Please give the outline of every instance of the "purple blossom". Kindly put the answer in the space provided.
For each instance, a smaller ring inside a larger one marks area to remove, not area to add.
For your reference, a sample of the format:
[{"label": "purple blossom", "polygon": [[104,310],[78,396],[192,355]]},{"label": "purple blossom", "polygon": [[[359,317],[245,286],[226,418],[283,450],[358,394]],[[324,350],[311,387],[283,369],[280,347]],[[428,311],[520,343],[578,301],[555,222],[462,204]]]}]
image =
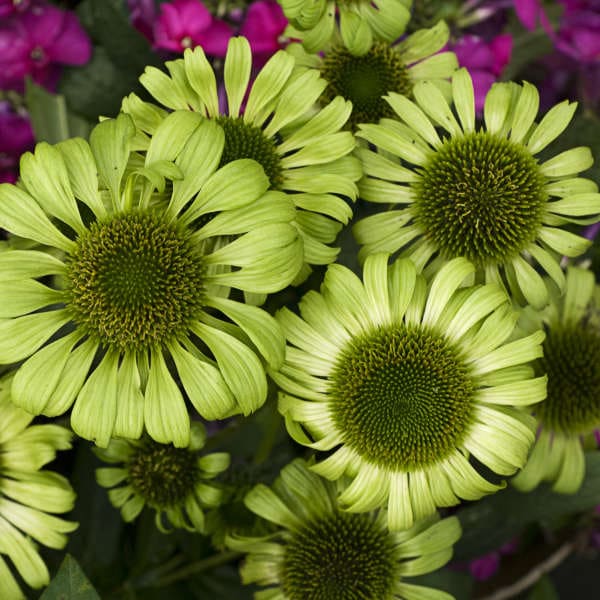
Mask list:
[{"label": "purple blossom", "polygon": [[161,4],[159,17],[154,26],[154,47],[175,52],[183,52],[186,48],[200,45],[207,54],[220,57],[225,57],[228,41],[233,33],[229,25],[221,20],[213,18],[211,14],[200,0],[173,0],[173,2]]},{"label": "purple blossom", "polygon": [[22,12],[28,9],[30,4],[30,0],[0,0],[0,18],[8,16],[17,12]]},{"label": "purple blossom", "polygon": [[498,78],[510,60],[512,51],[512,38],[510,34],[503,34],[495,37],[489,42],[478,36],[472,35],[465,35],[449,48],[454,51],[461,66],[466,67],[471,75],[475,93],[475,105],[477,113],[483,110],[485,97],[491,86]]},{"label": "purple blossom", "polygon": [[72,12],[61,10],[51,5],[38,2],[31,5],[30,10],[15,14],[3,21],[0,27],[0,88],[23,90],[25,76],[30,75],[35,82],[53,90],[59,78],[61,65],[82,65],[90,60],[92,49],[90,40],[76,17]]},{"label": "purple blossom", "polygon": [[547,16],[544,11],[540,0],[514,0],[514,7],[517,16],[525,28],[531,31],[535,30],[540,24],[547,33],[552,33],[552,28]]},{"label": "purple blossom", "polygon": [[130,23],[152,43],[154,42],[153,34],[153,30],[156,17],[156,8],[154,0],[128,0],[127,4],[130,12]]},{"label": "purple blossom", "polygon": [[240,30],[240,34],[248,39],[253,55],[254,67],[261,67],[265,64],[272,54],[283,47],[281,37],[288,23],[279,4],[274,0],[258,0],[250,5],[247,11],[245,19]]},{"label": "purple blossom", "polygon": [[32,150],[35,142],[32,128],[29,120],[27,116],[14,111],[10,103],[6,101],[0,101],[0,182],[5,182],[14,183],[17,179],[18,165],[20,156],[26,151]]},{"label": "purple blossom", "polygon": [[592,0],[560,0],[565,9],[561,18],[557,34],[553,37],[556,49],[576,60],[585,63],[592,63],[600,60],[600,2]]},{"label": "purple blossom", "polygon": [[499,548],[499,549],[479,557],[469,562],[469,570],[471,574],[476,580],[481,581],[489,579],[498,571],[502,555],[512,554],[517,551],[518,543],[514,538]]}]

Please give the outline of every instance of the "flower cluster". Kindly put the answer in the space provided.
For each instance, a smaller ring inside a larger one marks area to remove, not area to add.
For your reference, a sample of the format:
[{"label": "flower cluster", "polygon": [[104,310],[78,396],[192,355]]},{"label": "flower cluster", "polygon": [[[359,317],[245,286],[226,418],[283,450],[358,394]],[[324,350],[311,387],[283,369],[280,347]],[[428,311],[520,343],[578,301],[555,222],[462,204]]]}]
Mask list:
[{"label": "flower cluster", "polygon": [[[591,148],[568,135],[586,117],[571,98],[549,104],[532,80],[504,81],[515,68],[513,34],[542,36],[554,51],[588,66],[598,59],[589,3],[564,1],[556,15],[537,2],[447,2],[300,0],[127,2],[127,9],[90,0],[77,9],[95,35],[93,63],[59,83],[60,65],[87,63],[92,48],[74,13],[35,0],[0,3],[0,44],[6,44],[0,87],[12,90],[0,102],[0,310],[0,598],[20,600],[22,583],[38,589],[49,582],[49,569],[34,543],[61,550],[78,524],[53,515],[73,510],[76,491],[84,498],[71,517],[82,522],[71,547],[85,547],[86,509],[98,502],[107,518],[119,515],[128,525],[113,536],[126,540],[99,572],[90,547],[80,555],[107,596],[154,588],[171,597],[243,597],[242,585],[254,585],[256,600],[452,600],[444,574],[454,552],[476,581],[490,578],[504,554],[525,552],[532,538],[518,529],[536,521],[536,500],[555,493],[540,528],[553,516],[562,524],[570,511],[552,512],[600,475],[600,293],[592,259],[582,263],[600,221],[600,197]],[[25,77],[62,92],[61,119],[81,122],[97,103],[71,95],[74,86],[105,73],[116,84],[135,67],[135,84],[117,98],[112,115],[98,110],[87,134],[34,143],[20,97]],[[527,495],[528,516],[508,519],[505,533],[481,522]],[[74,460],[56,464],[57,473],[40,470],[75,439]],[[575,501],[579,511],[591,509],[600,499],[589,490]],[[116,44],[95,21],[114,24]],[[131,60],[118,44],[132,35]],[[409,580],[439,570],[440,580]]]}]

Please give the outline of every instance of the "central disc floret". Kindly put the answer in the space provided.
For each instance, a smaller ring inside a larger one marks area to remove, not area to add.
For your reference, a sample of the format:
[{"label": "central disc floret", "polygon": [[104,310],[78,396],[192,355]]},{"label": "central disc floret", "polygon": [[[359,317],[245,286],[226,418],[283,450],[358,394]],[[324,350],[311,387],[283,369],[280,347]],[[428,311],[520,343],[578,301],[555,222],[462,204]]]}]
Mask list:
[{"label": "central disc floret", "polygon": [[582,326],[572,328],[556,329],[548,332],[543,345],[544,356],[540,361],[541,370],[548,374],[547,398],[536,409],[536,414],[544,424],[555,430],[573,434],[588,433],[600,424],[600,336],[596,330]]},{"label": "central disc floret", "polygon": [[356,339],[340,354],[331,379],[331,412],[337,427],[345,436],[344,442],[369,462],[397,470],[407,470],[414,467],[422,467],[437,461],[449,454],[460,442],[470,421],[470,412],[473,394],[473,385],[465,366],[454,349],[442,338],[423,330],[398,327],[380,329],[364,337]]},{"label": "central disc floret", "polygon": [[328,52],[323,61],[322,76],[329,84],[323,95],[322,102],[326,104],[339,95],[353,103],[353,110],[349,122],[355,127],[360,123],[377,123],[381,117],[392,117],[394,113],[386,101],[381,97],[392,91],[408,96],[412,95],[412,86],[407,69],[397,52],[392,49],[389,44],[377,43],[364,56],[354,56],[345,47],[337,47]]},{"label": "central disc floret", "polygon": [[68,273],[70,298],[69,305],[74,314],[75,321],[103,345],[115,347],[119,350],[137,350],[163,344],[184,330],[201,306],[203,295],[203,267],[201,257],[196,256],[186,234],[172,225],[164,223],[152,214],[132,213],[118,216],[107,222],[95,222],[86,234],[80,237],[68,265]]},{"label": "central disc floret", "polygon": [[215,120],[223,128],[225,135],[225,144],[219,167],[223,166],[235,160],[247,158],[257,161],[263,168],[270,182],[271,189],[280,189],[283,182],[280,158],[273,140],[266,137],[261,129],[246,122],[241,118],[235,118],[224,116]]},{"label": "central disc floret", "polygon": [[534,240],[541,224],[543,208],[547,198],[544,188],[544,179],[534,158],[520,145],[485,132],[478,132],[446,140],[424,166],[419,182],[413,186],[418,221],[424,229],[428,237],[436,242],[448,257],[463,256],[479,265],[506,261],[521,251]]},{"label": "central disc floret", "polygon": [[181,504],[189,494],[193,491],[198,479],[199,473],[196,455],[187,449],[164,445],[148,440],[133,457],[129,465],[129,482],[136,492],[151,506],[158,508],[166,508]]},{"label": "central disc floret", "polygon": [[327,516],[295,533],[286,547],[282,570],[282,585],[285,597],[294,600],[378,600],[389,597],[393,585],[396,581],[394,552],[386,532],[370,515],[341,513]]}]

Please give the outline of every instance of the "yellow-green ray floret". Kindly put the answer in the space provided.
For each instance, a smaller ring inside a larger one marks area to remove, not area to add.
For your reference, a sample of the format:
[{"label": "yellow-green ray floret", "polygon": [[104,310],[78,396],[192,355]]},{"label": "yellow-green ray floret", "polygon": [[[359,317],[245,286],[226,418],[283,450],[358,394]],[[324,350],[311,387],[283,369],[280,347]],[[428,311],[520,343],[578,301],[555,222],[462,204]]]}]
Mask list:
[{"label": "yellow-green ray floret", "polygon": [[565,280],[558,263],[561,256],[578,256],[590,245],[589,241],[560,227],[569,223],[586,224],[597,221],[600,210],[600,195],[594,182],[576,175],[592,166],[590,148],[580,147],[565,151],[540,163],[536,156],[561,134],[572,118],[577,104],[565,101],[555,106],[536,124],[540,95],[531,84],[497,83],[486,96],[483,125],[476,124],[472,81],[467,71],[461,68],[454,76],[452,84],[454,111],[435,86],[422,81],[414,87],[414,101],[393,92],[385,98],[396,115],[377,124],[363,124],[357,134],[377,149],[360,148],[357,152],[362,159],[365,175],[359,185],[362,199],[393,208],[358,221],[353,230],[361,249],[360,257],[383,251],[412,257],[420,270],[429,265],[432,272],[449,259],[462,255],[476,264],[480,277],[505,284],[519,301],[541,308],[548,302],[548,294],[541,276],[531,264],[536,263],[562,288]]},{"label": "yellow-green ray floret", "polygon": [[[47,585],[50,579],[48,570],[38,550],[38,545],[60,550],[67,544],[67,534],[76,529],[79,524],[61,519],[55,515],[71,511],[74,505],[75,494],[67,479],[57,473],[41,469],[45,465],[55,460],[57,451],[71,448],[71,432],[60,426],[52,424],[30,425],[34,417],[11,402],[10,389],[13,375],[9,374],[0,379],[0,597],[4,600],[22,600],[26,598],[14,576],[15,570],[27,585],[37,589]],[[12,571],[6,561],[12,562]]]},{"label": "yellow-green ray floret", "polygon": [[347,224],[352,215],[351,203],[357,196],[356,182],[362,175],[359,160],[351,155],[356,141],[350,132],[341,130],[351,114],[351,104],[343,99],[332,97],[320,110],[315,104],[327,84],[315,69],[297,69],[294,58],[284,51],[277,52],[252,80],[252,54],[247,40],[241,36],[230,39],[224,66],[224,84],[226,95],[226,108],[219,100],[216,76],[201,47],[186,50],[183,58],[167,62],[168,74],[149,66],[139,80],[157,103],[144,102],[133,93],[123,100],[123,111],[132,115],[139,132],[139,146],[143,151],[169,111],[185,110],[218,123],[224,130],[225,142],[219,165],[223,166],[237,159],[253,159],[261,164],[269,180],[269,189],[284,193],[296,206],[294,224],[303,240],[305,266],[296,281],[301,281],[310,271],[309,265],[322,265],[334,262],[339,250],[331,246],[343,225]]},{"label": "yellow-green ray floret", "polygon": [[384,509],[357,514],[345,511],[337,501],[337,485],[316,475],[303,460],[297,459],[285,467],[271,487],[259,484],[246,495],[245,502],[248,508],[271,526],[273,532],[262,537],[230,536],[226,542],[231,548],[248,554],[241,568],[242,581],[269,587],[256,593],[255,598],[279,600],[416,600],[424,598],[432,600],[451,600],[452,596],[444,592],[409,583],[404,579],[430,572],[446,564],[452,555],[452,546],[460,536],[460,526],[456,516],[441,520],[434,515],[399,533],[387,529]]},{"label": "yellow-green ray floret", "polygon": [[516,315],[504,290],[498,284],[472,285],[475,267],[463,257],[451,260],[428,282],[409,259],[398,259],[388,267],[389,254],[377,253],[365,259],[363,282],[345,266],[330,265],[320,292],[308,292],[299,303],[300,316],[285,308],[276,315],[289,339],[283,368],[270,373],[280,388],[279,407],[291,437],[314,450],[328,452],[328,457],[310,468],[329,479],[337,480],[348,474],[351,481],[340,494],[340,504],[354,514],[387,505],[389,527],[395,531],[411,526],[414,521],[434,513],[437,507],[455,505],[462,499],[475,500],[506,485],[500,480],[488,481],[481,473],[486,469],[502,477],[512,475],[524,465],[534,438],[534,419],[522,408],[546,398],[546,376],[535,377],[529,362],[541,355],[544,335],[541,330],[520,338],[514,335]]},{"label": "yellow-green ray floret", "polygon": [[23,362],[12,383],[13,402],[33,414],[60,415],[74,405],[70,423],[77,434],[105,447],[113,436],[138,439],[145,428],[155,441],[185,447],[189,444],[190,419],[183,394],[206,420],[255,411],[266,399],[267,385],[263,363],[282,364],[285,342],[278,323],[262,309],[228,298],[232,288],[254,296],[279,291],[294,281],[302,266],[302,242],[294,223],[295,207],[285,194],[271,190],[262,166],[250,159],[238,159],[219,167],[225,143],[223,130],[216,124],[188,111],[175,111],[159,123],[143,157],[135,153],[135,128],[128,114],[103,122],[92,131],[89,143],[75,138],[53,146],[43,143],[21,160],[21,186],[0,185],[0,226],[13,234],[36,242],[50,250],[10,250],[0,253],[0,364]]},{"label": "yellow-green ray floret", "polygon": [[561,294],[552,286],[552,301],[543,312],[526,308],[519,324],[525,331],[544,330],[546,334],[543,357],[537,361],[536,370],[548,376],[547,399],[531,407],[538,424],[538,436],[530,457],[524,468],[512,481],[517,488],[526,491],[533,489],[542,481],[552,482],[554,491],[565,493],[577,493],[585,476],[585,450],[596,450],[600,439],[600,286],[596,285],[593,272],[582,268],[571,266],[567,268],[565,292]]},{"label": "yellow-green ray floret", "polygon": [[458,64],[453,52],[439,52],[448,41],[449,29],[443,21],[431,28],[415,32],[397,43],[375,42],[361,54],[356,54],[341,40],[333,39],[321,54],[310,54],[298,44],[292,44],[286,49],[296,56],[298,63],[306,67],[319,69],[323,77],[328,83],[320,99],[321,103],[327,103],[337,96],[341,96],[352,103],[352,112],[349,123],[354,130],[361,123],[378,123],[381,118],[392,117],[394,112],[385,99],[386,94],[395,93],[412,98],[414,85],[421,80],[427,80],[439,88],[445,96],[450,96],[450,79]]},{"label": "yellow-green ray floret", "polygon": [[375,42],[391,43],[396,40],[404,33],[410,18],[411,0],[376,0],[372,2],[368,0],[302,0],[298,1],[286,0],[278,0],[289,23],[285,33],[290,39],[300,39],[307,52],[316,53],[324,49],[333,36],[339,35],[348,49],[354,54],[362,54]]},{"label": "yellow-green ray floret", "polygon": [[229,454],[221,452],[206,454],[200,454],[206,440],[206,433],[203,425],[196,421],[191,424],[190,444],[184,448],[158,443],[146,436],[139,440],[112,440],[106,449],[95,448],[95,452],[102,461],[116,465],[111,467],[103,467],[96,470],[96,477],[99,484],[109,489],[109,498],[112,504],[121,511],[122,518],[128,522],[133,521],[146,505],[156,511],[155,520],[157,527],[165,533],[169,524],[177,528],[183,528],[200,533],[205,533],[205,519],[204,510],[218,506],[222,495],[222,488],[212,480],[229,467],[230,459]]}]

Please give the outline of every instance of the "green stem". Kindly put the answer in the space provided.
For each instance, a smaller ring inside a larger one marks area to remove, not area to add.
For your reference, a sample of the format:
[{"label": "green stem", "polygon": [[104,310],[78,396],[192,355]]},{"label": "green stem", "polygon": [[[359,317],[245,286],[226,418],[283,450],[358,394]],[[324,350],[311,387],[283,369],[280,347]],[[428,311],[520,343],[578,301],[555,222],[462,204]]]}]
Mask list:
[{"label": "green stem", "polygon": [[228,551],[217,555],[214,555],[205,559],[192,563],[161,578],[155,583],[155,587],[163,587],[169,585],[174,582],[186,579],[190,576],[233,561],[241,557],[242,553],[232,551]]}]

